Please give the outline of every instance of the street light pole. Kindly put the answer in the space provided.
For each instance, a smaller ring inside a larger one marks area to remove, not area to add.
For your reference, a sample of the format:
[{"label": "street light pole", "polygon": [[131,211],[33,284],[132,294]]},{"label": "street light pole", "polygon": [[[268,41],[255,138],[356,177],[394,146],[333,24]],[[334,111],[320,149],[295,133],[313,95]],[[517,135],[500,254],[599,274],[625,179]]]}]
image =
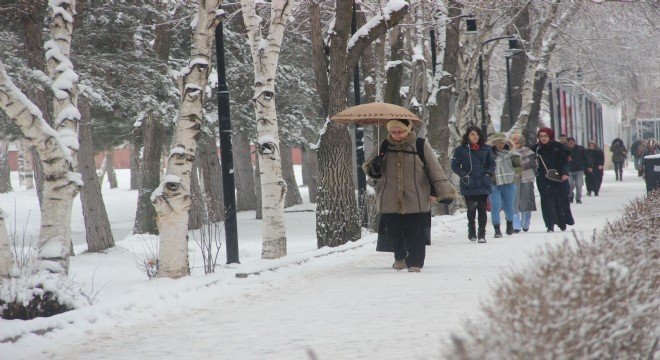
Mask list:
[{"label": "street light pole", "polygon": [[485,108],[485,100],[483,78],[483,47],[488,43],[494,41],[505,39],[513,40],[517,38],[510,35],[508,36],[504,36],[492,38],[482,42],[479,57],[478,63],[479,79],[479,87],[481,114],[481,129],[484,137],[487,137],[487,124]]},{"label": "street light pole", "polygon": [[[362,227],[368,227],[368,216],[366,200],[366,175],[362,167],[365,160],[364,147],[364,132],[361,124],[357,124],[355,130],[356,162],[359,209],[361,213],[361,219]],[[354,67],[353,78],[354,102],[356,106],[361,104],[360,93],[359,70],[359,62]],[[351,30],[353,35],[357,30],[356,7],[355,1],[353,1],[352,19]]]},{"label": "street light pole", "polygon": [[237,220],[235,194],[235,184],[233,168],[233,150],[231,140],[231,126],[229,106],[230,106],[229,92],[226,81],[224,49],[223,26],[223,21],[215,29],[216,53],[218,80],[217,96],[218,100],[219,126],[219,134],[221,150],[221,162],[223,186],[224,213],[225,219],[224,223],[226,242],[226,250],[227,264],[236,263],[240,263],[239,256],[237,229]]}]

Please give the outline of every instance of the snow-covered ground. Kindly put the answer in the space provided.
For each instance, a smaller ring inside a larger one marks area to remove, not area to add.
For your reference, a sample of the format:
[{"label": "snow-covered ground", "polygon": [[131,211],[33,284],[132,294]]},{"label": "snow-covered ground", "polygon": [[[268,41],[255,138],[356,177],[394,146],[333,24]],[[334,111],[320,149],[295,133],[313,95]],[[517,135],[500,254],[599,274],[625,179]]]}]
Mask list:
[{"label": "snow-covered ground", "polygon": [[[464,319],[479,319],[479,302],[488,300],[493,285],[510,269],[525,266],[531,253],[541,250],[545,244],[557,244],[572,235],[570,231],[546,233],[539,211],[533,213],[531,231],[493,240],[490,226],[486,245],[468,242],[465,213],[433,218],[432,246],[427,247],[426,263],[421,273],[398,272],[392,269],[393,255],[375,252],[375,234],[364,233],[362,239],[337,248],[316,249],[313,205],[305,204],[287,210],[286,218],[289,256],[276,260],[260,260],[261,222],[254,219],[253,211],[238,214],[240,264],[225,265],[224,247],[220,252],[219,267],[214,275],[204,275],[196,244],[191,241],[193,275],[179,280],[161,279],[148,280],[135,264],[155,244],[154,238],[131,236],[137,193],[129,190],[127,173],[119,171],[119,189],[102,188],[117,246],[102,254],[85,254],[84,222],[78,201],[73,216],[73,237],[77,255],[71,259],[70,276],[95,296],[95,304],[57,316],[26,321],[0,320],[0,359],[285,359],[437,359],[451,332],[460,332]],[[615,182],[613,171],[607,171],[599,198],[583,196],[583,205],[572,204],[576,225],[568,228],[581,236],[589,237],[619,215],[628,201],[645,194],[645,184],[632,168],[627,168],[622,182]],[[19,189],[14,193],[0,195],[0,205],[8,215],[7,226],[25,235],[26,240],[38,238],[39,212],[35,192]],[[235,273],[251,273],[247,278],[236,278]]]}]

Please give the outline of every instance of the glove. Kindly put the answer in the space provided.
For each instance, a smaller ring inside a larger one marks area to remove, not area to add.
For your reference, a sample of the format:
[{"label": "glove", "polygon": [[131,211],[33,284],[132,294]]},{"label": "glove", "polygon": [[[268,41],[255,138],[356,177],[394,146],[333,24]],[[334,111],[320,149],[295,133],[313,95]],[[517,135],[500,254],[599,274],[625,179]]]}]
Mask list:
[{"label": "glove", "polygon": [[371,161],[370,166],[374,174],[381,174],[382,171],[383,159],[381,156],[377,156]]},{"label": "glove", "polygon": [[438,202],[442,204],[444,204],[448,206],[450,206],[453,202],[454,200],[450,198],[445,198],[438,201]]}]

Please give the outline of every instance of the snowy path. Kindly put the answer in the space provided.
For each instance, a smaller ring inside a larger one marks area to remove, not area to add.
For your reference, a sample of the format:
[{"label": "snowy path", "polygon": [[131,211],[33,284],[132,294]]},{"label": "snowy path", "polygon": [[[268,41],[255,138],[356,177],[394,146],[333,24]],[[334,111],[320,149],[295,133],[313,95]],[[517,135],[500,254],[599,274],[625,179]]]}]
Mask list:
[{"label": "snowy path", "polygon": [[[310,359],[309,351],[313,351],[316,359],[437,359],[450,333],[459,331],[465,318],[479,318],[479,302],[487,298],[492,284],[512,267],[527,264],[530,255],[545,244],[556,244],[571,235],[569,231],[547,234],[539,211],[533,213],[531,231],[493,240],[489,224],[487,245],[467,242],[464,214],[434,218],[433,245],[427,248],[427,263],[420,274],[393,271],[390,267],[393,260],[391,254],[375,253],[374,234],[360,240],[365,246],[314,259],[304,263],[230,282],[234,289],[228,289],[221,283],[193,295],[205,297],[179,307],[168,307],[164,313],[151,314],[151,318],[132,322],[130,310],[113,327],[93,324],[82,333],[52,335],[50,346],[36,350],[39,358],[60,359],[197,359],[220,358],[243,359]],[[613,175],[606,176],[600,198],[583,196],[584,205],[572,205],[577,224],[570,228],[586,237],[609,221],[617,218],[628,201],[645,193],[644,184],[630,172],[625,182],[614,182]]]}]

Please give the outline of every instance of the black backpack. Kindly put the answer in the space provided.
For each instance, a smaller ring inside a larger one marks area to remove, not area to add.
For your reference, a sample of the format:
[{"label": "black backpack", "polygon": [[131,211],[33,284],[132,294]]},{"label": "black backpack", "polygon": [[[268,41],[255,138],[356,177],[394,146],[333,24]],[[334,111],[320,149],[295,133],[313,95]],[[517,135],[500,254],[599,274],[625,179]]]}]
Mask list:
[{"label": "black backpack", "polygon": [[[434,189],[433,183],[428,175],[427,166],[424,154],[424,146],[426,139],[417,137],[416,140],[416,153],[422,162],[423,164],[424,170],[427,175],[429,182],[431,190],[431,195],[436,197],[435,191],[435,187]],[[389,149],[389,143],[387,139],[384,139],[381,143],[378,156],[383,157],[385,156]],[[402,151],[400,152],[413,153],[408,151]]]}]

